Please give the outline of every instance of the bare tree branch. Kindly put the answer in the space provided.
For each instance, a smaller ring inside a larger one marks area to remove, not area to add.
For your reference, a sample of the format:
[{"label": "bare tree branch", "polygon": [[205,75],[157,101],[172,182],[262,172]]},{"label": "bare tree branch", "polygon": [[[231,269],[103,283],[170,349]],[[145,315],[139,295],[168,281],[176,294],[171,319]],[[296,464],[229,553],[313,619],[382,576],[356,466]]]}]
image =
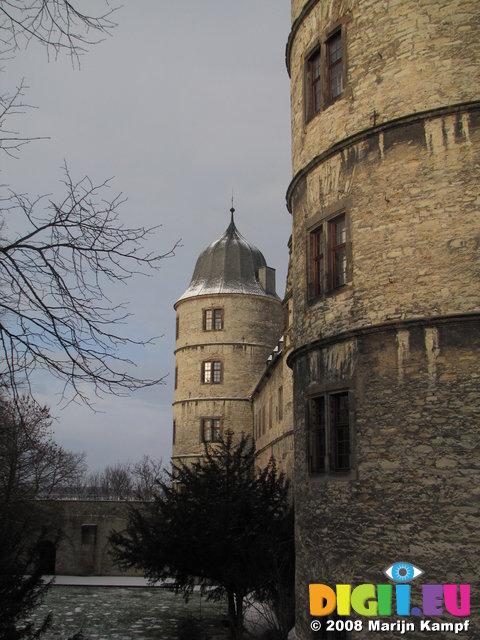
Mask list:
[{"label": "bare tree branch", "polygon": [[40,140],[48,139],[48,137],[27,137],[21,136],[19,132],[15,130],[7,129],[6,124],[7,117],[24,114],[26,109],[36,108],[23,102],[24,93],[27,88],[23,79],[12,94],[7,93],[0,95],[0,150],[4,152],[8,156],[16,158],[18,157],[17,153],[20,147],[33,140]]},{"label": "bare tree branch", "polygon": [[81,11],[76,7],[76,3],[65,0],[0,0],[0,55],[11,53],[35,41],[46,47],[48,54],[53,53],[55,57],[61,52],[66,52],[71,58],[73,64],[78,64],[79,58],[85,51],[87,47],[100,42],[116,25],[112,18],[117,8],[112,7],[106,2],[104,11],[93,15]]},{"label": "bare tree branch", "polygon": [[[29,45],[33,41],[45,46],[48,57],[53,52],[55,59],[61,52],[71,57],[72,65],[79,67],[80,56],[87,51],[87,47],[98,43],[113,30],[116,25],[112,18],[118,7],[110,7],[108,0],[102,2],[104,9],[93,15],[81,11],[76,7],[76,3],[65,0],[0,0],[0,60],[6,60],[18,50]],[[16,157],[20,147],[32,140],[49,139],[45,137],[23,137],[18,131],[6,129],[6,118],[23,113],[33,106],[23,103],[24,92],[26,88],[23,79],[13,92],[0,94],[0,149],[9,156]]]},{"label": "bare tree branch", "polygon": [[163,380],[139,378],[129,373],[134,362],[120,354],[119,347],[151,343],[151,339],[137,340],[117,332],[115,328],[129,316],[123,304],[113,304],[106,295],[106,291],[114,282],[124,282],[135,275],[158,269],[163,258],[172,256],[175,248],[162,255],[145,251],[144,244],[155,228],[126,228],[119,222],[118,209],[124,201],[121,194],[110,200],[103,198],[110,181],[95,186],[87,176],[79,181],[73,181],[65,165],[65,198],[57,203],[42,197],[32,201],[27,196],[11,193],[0,204],[5,220],[20,216],[24,219],[14,226],[26,229],[14,238],[0,240],[0,378],[10,389],[18,390],[19,379],[28,380],[33,370],[47,369],[73,389],[73,398],[88,401],[81,384],[93,381],[97,393],[129,391],[159,383]]}]

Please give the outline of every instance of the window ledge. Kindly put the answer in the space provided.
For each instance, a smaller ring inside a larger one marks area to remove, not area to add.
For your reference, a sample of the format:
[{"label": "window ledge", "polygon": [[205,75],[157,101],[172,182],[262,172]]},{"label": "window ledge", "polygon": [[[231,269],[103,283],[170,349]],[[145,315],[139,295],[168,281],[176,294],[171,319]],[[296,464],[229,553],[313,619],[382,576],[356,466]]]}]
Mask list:
[{"label": "window ledge", "polygon": [[343,293],[343,295],[353,290],[353,283],[347,282],[346,284],[341,286],[334,289],[331,289],[317,296],[307,299],[309,306],[313,306],[321,302],[333,297],[338,296]]},{"label": "window ledge", "polygon": [[320,109],[314,113],[305,116],[304,126],[307,127],[319,116],[324,113],[332,106],[338,102],[346,98],[346,90],[343,90],[341,94],[333,99],[329,100],[330,101],[324,103]]},{"label": "window ledge", "polygon": [[358,472],[356,469],[352,469],[353,470],[339,472],[325,473],[307,473],[307,477],[308,481],[314,484],[325,484],[329,482],[346,482],[358,480]]}]

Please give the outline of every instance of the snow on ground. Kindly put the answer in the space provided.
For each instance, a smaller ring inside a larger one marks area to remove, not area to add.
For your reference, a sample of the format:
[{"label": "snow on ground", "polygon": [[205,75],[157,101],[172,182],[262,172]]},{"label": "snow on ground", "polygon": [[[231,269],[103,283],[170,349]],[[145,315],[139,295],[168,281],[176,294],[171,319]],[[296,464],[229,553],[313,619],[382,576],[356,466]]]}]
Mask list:
[{"label": "snow on ground", "polygon": [[58,585],[48,590],[44,601],[28,619],[38,626],[50,610],[53,614],[53,625],[43,637],[47,640],[64,640],[80,630],[88,640],[178,640],[180,636],[187,637],[199,625],[206,631],[209,637],[218,640],[227,640],[229,635],[225,623],[226,608],[224,603],[208,601],[198,593],[193,593],[188,602],[167,589],[126,586],[118,583],[114,586],[106,586],[78,584]]},{"label": "snow on ground", "polygon": [[162,581],[151,584],[146,578],[140,577],[118,576],[81,576],[59,575],[53,576],[44,576],[44,580],[48,581],[53,578],[53,584],[59,586],[100,586],[111,587],[115,586],[124,587],[160,587],[169,585],[166,581]]}]

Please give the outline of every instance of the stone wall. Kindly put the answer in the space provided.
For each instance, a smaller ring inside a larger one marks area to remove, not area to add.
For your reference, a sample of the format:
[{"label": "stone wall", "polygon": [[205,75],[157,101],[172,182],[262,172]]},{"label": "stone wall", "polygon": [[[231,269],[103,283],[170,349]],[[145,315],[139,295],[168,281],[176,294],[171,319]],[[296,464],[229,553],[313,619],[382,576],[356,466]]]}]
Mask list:
[{"label": "stone wall", "polygon": [[38,502],[43,512],[44,520],[38,524],[46,527],[51,534],[46,538],[54,544],[58,539],[55,557],[55,575],[144,575],[136,570],[121,570],[112,560],[108,538],[113,531],[123,531],[126,525],[128,509],[132,504],[140,507],[141,503],[118,501],[49,500]]},{"label": "stone wall", "polygon": [[253,404],[254,426],[256,453],[256,463],[258,467],[265,468],[273,457],[279,471],[284,473],[293,480],[293,391],[292,370],[287,366],[286,361],[289,351],[284,339],[279,345],[278,354],[273,355],[272,361],[267,368],[252,397]]},{"label": "stone wall", "polygon": [[[404,0],[392,3],[384,0],[323,0],[319,2],[301,2],[312,7],[310,11],[298,26],[291,43],[289,56],[292,92],[292,159],[294,175],[320,153],[329,148],[340,139],[348,137],[372,126],[374,110],[377,125],[407,115],[449,105],[471,101],[478,86],[478,30],[480,19],[477,2],[473,0]],[[317,43],[324,40],[342,20],[345,26],[346,62],[344,91],[342,97],[307,123],[304,117],[304,66],[306,58]],[[294,14],[299,15],[299,5]]]},{"label": "stone wall", "polygon": [[[480,110],[475,109],[415,120],[383,131],[373,130],[362,141],[349,143],[316,166],[297,184],[292,196],[293,219],[294,346],[343,331],[393,320],[479,311],[478,279],[480,271],[478,204],[480,200],[480,184],[477,178],[480,158]],[[334,294],[312,300],[308,299],[307,272],[309,231],[321,222],[333,216],[338,210],[347,214],[347,238],[350,249],[351,276],[346,286]]]},{"label": "stone wall", "polygon": [[291,262],[289,261],[285,298],[283,302],[284,322],[283,334],[268,357],[266,367],[262,375],[259,379],[251,397],[254,422],[254,432],[256,452],[256,463],[259,468],[265,468],[273,457],[279,471],[285,473],[293,484],[294,445],[293,440],[293,378],[291,369],[287,364],[287,359],[292,349],[293,303],[292,299]]},{"label": "stone wall", "polygon": [[[426,573],[420,580],[431,584],[460,583],[479,584],[479,569],[475,561],[480,543],[479,500],[480,455],[478,444],[478,427],[480,419],[480,322],[479,318],[468,321],[453,321],[430,324],[423,322],[379,328],[345,341],[341,340],[313,348],[295,361],[295,501],[297,512],[297,629],[299,638],[309,637],[308,583],[344,584],[381,583],[386,581],[382,571],[397,560],[410,561]],[[307,399],[338,388],[349,390],[351,421],[355,428],[352,446],[353,470],[348,476],[312,475],[307,471]],[[471,621],[474,629],[461,637],[477,638],[479,609],[473,597]],[[412,606],[418,604],[420,587],[412,584]],[[372,632],[354,637],[377,637]],[[402,637],[391,632],[388,637]],[[334,360],[336,367],[327,366]]]}]

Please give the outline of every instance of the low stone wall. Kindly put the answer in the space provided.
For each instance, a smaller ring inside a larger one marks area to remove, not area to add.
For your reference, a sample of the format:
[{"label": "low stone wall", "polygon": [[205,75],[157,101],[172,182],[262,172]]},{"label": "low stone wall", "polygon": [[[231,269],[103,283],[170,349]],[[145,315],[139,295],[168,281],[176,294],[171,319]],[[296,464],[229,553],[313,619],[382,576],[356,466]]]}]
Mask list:
[{"label": "low stone wall", "polygon": [[39,527],[47,527],[47,541],[44,545],[44,560],[45,572],[60,575],[142,575],[141,572],[133,570],[123,571],[114,563],[110,553],[111,548],[108,539],[112,531],[122,531],[126,525],[128,510],[130,506],[139,506],[141,502],[100,500],[96,501],[78,500],[45,500],[40,503],[41,511],[43,515],[43,522],[39,521]]}]

